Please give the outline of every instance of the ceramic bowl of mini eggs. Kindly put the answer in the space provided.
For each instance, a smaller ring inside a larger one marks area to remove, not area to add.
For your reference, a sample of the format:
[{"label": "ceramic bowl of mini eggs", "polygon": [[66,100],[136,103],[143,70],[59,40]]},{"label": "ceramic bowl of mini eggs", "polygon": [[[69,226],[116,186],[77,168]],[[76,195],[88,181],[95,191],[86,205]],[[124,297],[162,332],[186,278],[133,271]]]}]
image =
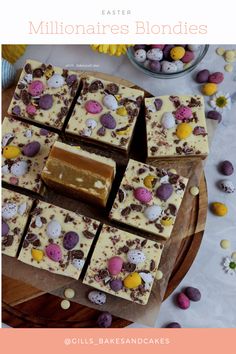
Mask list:
[{"label": "ceramic bowl of mini eggs", "polygon": [[164,45],[158,44],[156,45],[136,45],[129,47],[127,51],[127,55],[131,63],[137,68],[146,74],[153,77],[162,79],[164,78],[168,79],[182,76],[187,73],[192,71],[202,60],[208,51],[209,45],[170,45],[168,44]]}]

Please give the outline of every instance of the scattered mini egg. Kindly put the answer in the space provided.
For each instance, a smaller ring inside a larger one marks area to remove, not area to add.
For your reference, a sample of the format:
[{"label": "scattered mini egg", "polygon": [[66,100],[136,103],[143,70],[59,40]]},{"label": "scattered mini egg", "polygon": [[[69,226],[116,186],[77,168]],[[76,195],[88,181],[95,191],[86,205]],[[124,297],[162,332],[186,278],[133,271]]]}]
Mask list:
[{"label": "scattered mini egg", "polygon": [[231,244],[229,240],[224,239],[220,241],[220,245],[222,249],[226,249],[230,248]]},{"label": "scattered mini egg", "polygon": [[197,73],[196,80],[197,83],[204,83],[208,82],[208,79],[210,74],[209,70],[205,69],[203,70],[202,70]]},{"label": "scattered mini egg", "polygon": [[177,137],[181,140],[188,138],[192,133],[192,126],[188,123],[182,123],[178,124],[178,125],[176,129],[176,133]]},{"label": "scattered mini egg", "polygon": [[128,114],[126,109],[124,106],[122,107],[117,108],[116,113],[121,116],[127,116],[127,114]]},{"label": "scattered mini egg", "polygon": [[65,84],[65,80],[64,77],[57,73],[53,73],[55,74],[49,78],[47,82],[48,87],[53,88],[58,88],[64,85]]},{"label": "scattered mini egg", "polygon": [[61,305],[60,303],[62,309],[65,310],[69,309],[70,307],[70,301],[66,299],[65,299],[61,301]]},{"label": "scattered mini egg", "polygon": [[196,186],[192,186],[190,189],[190,194],[193,196],[197,196],[199,193],[199,188]]},{"label": "scattered mini egg", "polygon": [[2,210],[2,217],[7,220],[8,220],[14,217],[17,213],[17,205],[14,203],[7,203],[3,205]]},{"label": "scattered mini egg", "polygon": [[151,205],[153,206],[149,206],[144,210],[144,214],[149,221],[154,221],[160,216],[162,212],[162,208],[158,205]]},{"label": "scattered mini egg", "polygon": [[225,49],[223,47],[219,47],[216,49],[216,53],[220,56],[223,56],[225,52]]},{"label": "scattered mini egg", "polygon": [[19,215],[21,215],[22,216],[25,212],[27,208],[27,204],[28,203],[24,202],[22,203],[18,206],[18,210],[17,210]]},{"label": "scattered mini egg", "polygon": [[187,296],[189,300],[196,302],[200,301],[201,297],[201,293],[200,290],[194,287],[186,287],[184,291],[186,296]]},{"label": "scattered mini egg", "polygon": [[165,184],[161,184],[157,189],[156,192],[156,196],[161,200],[165,201],[169,199],[173,192],[173,186],[169,183],[163,183]]},{"label": "scattered mini egg", "polygon": [[202,86],[202,93],[206,96],[211,96],[215,94],[218,90],[218,88],[217,84],[213,83],[207,83]]},{"label": "scattered mini egg", "polygon": [[181,325],[177,322],[172,322],[168,324],[164,327],[167,328],[181,328]]},{"label": "scattered mini egg", "polygon": [[129,289],[134,289],[138,287],[140,284],[141,286],[142,280],[139,274],[140,273],[135,272],[130,274],[124,279],[124,286]]},{"label": "scattered mini egg", "polygon": [[213,213],[217,216],[223,217],[224,216],[228,213],[228,209],[226,205],[222,203],[218,202],[215,202],[211,203],[211,209]]},{"label": "scattered mini egg", "polygon": [[137,265],[141,263],[145,262],[146,258],[145,254],[142,251],[134,249],[135,250],[129,250],[127,254],[127,259],[129,262]]},{"label": "scattered mini egg", "polygon": [[229,176],[233,174],[234,170],[233,164],[230,161],[226,160],[222,162],[219,165],[219,171],[223,174],[227,176]]},{"label": "scattered mini egg", "polygon": [[153,185],[156,179],[156,176],[152,175],[147,175],[144,179],[143,184],[144,182],[145,187],[149,188],[150,189],[154,188],[153,187]]},{"label": "scattered mini egg", "polygon": [[75,290],[71,288],[67,288],[66,290],[65,288],[64,295],[67,299],[71,299],[75,297]]},{"label": "scattered mini egg", "polygon": [[233,65],[231,64],[227,64],[224,66],[224,70],[227,72],[231,72],[229,73],[233,72]]},{"label": "scattered mini egg", "polygon": [[163,277],[163,272],[161,270],[157,270],[155,278],[158,280],[161,280]]},{"label": "scattered mini egg", "polygon": [[32,248],[31,253],[32,257],[35,261],[39,262],[43,259],[44,255],[44,252],[42,250],[38,249]]},{"label": "scattered mini egg", "polygon": [[61,261],[62,257],[62,253],[61,249],[59,245],[54,243],[51,243],[45,247],[45,251],[48,258],[50,258],[52,261],[57,262]]},{"label": "scattered mini egg", "polygon": [[103,114],[100,118],[100,122],[104,128],[111,129],[115,129],[116,127],[116,121],[114,117],[109,113],[107,113]]},{"label": "scattered mini egg", "polygon": [[152,200],[152,193],[147,189],[143,187],[139,187],[134,190],[134,197],[140,202],[146,204]]},{"label": "scattered mini egg", "polygon": [[139,274],[144,282],[144,283],[151,284],[152,284],[154,279],[151,273],[141,272],[139,272]]},{"label": "scattered mini egg", "polygon": [[[70,232],[66,232],[63,237],[63,247],[67,250],[71,250],[78,244],[79,240],[79,236],[76,232],[72,231],[68,231]],[[60,235],[61,231],[59,227],[57,230],[55,228],[54,235],[56,230],[56,235]],[[55,236],[54,237],[55,239]]]},{"label": "scattered mini egg", "polygon": [[41,145],[38,141],[33,141],[25,145],[24,146],[22,150],[22,152],[25,156],[29,157],[33,157],[37,155],[39,153]]},{"label": "scattered mini egg", "polygon": [[6,159],[14,159],[18,157],[21,153],[21,151],[19,147],[15,146],[7,145],[9,146],[5,146],[3,150],[3,157]]},{"label": "scattered mini egg", "polygon": [[29,166],[28,165],[27,161],[22,160],[22,161],[15,162],[11,167],[10,171],[14,176],[19,177],[25,175],[28,171]]},{"label": "scattered mini egg", "polygon": [[175,120],[174,116],[171,112],[167,112],[163,114],[162,117],[161,121],[163,128],[168,129],[170,129],[174,127],[175,125]]},{"label": "scattered mini egg", "polygon": [[82,259],[73,259],[72,262],[72,264],[76,269],[81,270],[83,267],[85,263],[86,262]]},{"label": "scattered mini egg", "polygon": [[94,100],[90,100],[86,101],[85,105],[85,109],[88,113],[92,114],[96,114],[100,113],[103,109],[102,105],[98,102]]},{"label": "scattered mini egg", "polygon": [[98,317],[97,319],[97,323],[98,327],[103,328],[107,328],[111,327],[112,323],[112,315],[108,312],[102,312]]},{"label": "scattered mini egg", "polygon": [[163,218],[162,218],[160,222],[161,224],[162,225],[166,227],[173,225],[173,218],[171,217],[167,217],[167,216]]},{"label": "scattered mini egg", "polygon": [[111,275],[116,275],[120,273],[123,265],[123,260],[122,258],[118,256],[113,256],[115,257],[111,257],[108,261],[108,270]]},{"label": "scattered mini egg", "polygon": [[93,129],[92,130],[96,128],[97,124],[96,120],[89,118],[91,119],[87,119],[85,123],[86,123],[86,125],[89,129]]},{"label": "scattered mini egg", "polygon": [[185,310],[189,308],[190,306],[190,301],[188,297],[182,292],[178,294],[177,299],[177,303],[180,308]]},{"label": "scattered mini egg", "polygon": [[54,239],[58,238],[61,234],[61,227],[60,223],[56,220],[54,219],[49,222],[47,226],[46,231],[48,237]]},{"label": "scattered mini egg", "polygon": [[106,294],[102,292],[94,290],[89,292],[88,297],[89,301],[93,303],[98,305],[102,305],[106,303]]},{"label": "scattered mini egg", "polygon": [[120,291],[123,287],[123,283],[121,279],[117,278],[118,279],[112,279],[109,283],[111,290],[114,290],[112,291],[116,292]]},{"label": "scattered mini egg", "polygon": [[103,103],[105,107],[113,111],[114,111],[118,108],[118,104],[116,98],[112,95],[108,94],[110,95],[105,95],[103,98]]},{"label": "scattered mini egg", "polygon": [[223,180],[219,182],[219,187],[226,193],[233,193],[235,191],[235,187],[232,181],[228,180]]}]

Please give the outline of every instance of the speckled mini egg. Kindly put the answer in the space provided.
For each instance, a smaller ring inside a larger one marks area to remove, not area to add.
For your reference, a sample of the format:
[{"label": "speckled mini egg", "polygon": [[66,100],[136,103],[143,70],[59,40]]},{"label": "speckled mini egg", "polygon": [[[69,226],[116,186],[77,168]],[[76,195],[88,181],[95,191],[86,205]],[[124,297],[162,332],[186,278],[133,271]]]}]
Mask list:
[{"label": "speckled mini egg", "polygon": [[199,50],[200,46],[201,45],[196,45],[190,44],[192,45],[188,45],[188,49],[191,51],[195,51]]},{"label": "speckled mini egg", "polygon": [[179,60],[183,57],[185,53],[185,49],[181,46],[175,46],[175,47],[171,49],[170,54],[170,55],[173,60]]},{"label": "speckled mini egg", "polygon": [[118,108],[118,104],[116,98],[112,95],[108,94],[103,97],[103,103],[105,107],[113,111],[114,111]]},{"label": "speckled mini egg", "polygon": [[54,219],[49,222],[47,226],[46,231],[48,237],[53,239],[58,238],[61,234],[61,227],[60,223],[56,220]]},{"label": "speckled mini egg", "polygon": [[83,267],[85,263],[86,262],[82,259],[73,259],[72,264],[76,269],[81,270]]},{"label": "speckled mini egg", "polygon": [[8,133],[4,135],[2,139],[2,146],[3,148],[9,144],[10,144],[10,142],[14,139],[15,135],[12,133]]},{"label": "speckled mini egg", "polygon": [[136,61],[141,63],[145,62],[146,58],[147,54],[146,56],[146,51],[143,49],[139,49],[135,51],[134,56],[134,57]]},{"label": "speckled mini egg", "polygon": [[163,56],[163,53],[161,49],[157,48],[153,48],[153,49],[148,50],[147,54],[147,58],[150,60],[155,60],[159,61],[162,60]]},{"label": "speckled mini egg", "polygon": [[179,120],[181,120],[188,119],[192,117],[192,111],[190,107],[186,106],[181,106],[179,107],[178,107],[175,113],[175,118]]},{"label": "speckled mini egg", "polygon": [[160,216],[162,212],[162,208],[160,206],[156,205],[153,205],[148,207],[144,210],[144,214],[146,218],[150,221],[154,221],[155,220]]},{"label": "speckled mini egg", "polygon": [[177,72],[177,65],[176,67],[175,63],[170,62],[166,61],[162,61],[162,65],[161,70],[163,73],[172,73]]},{"label": "speckled mini egg", "polygon": [[176,66],[178,71],[182,71],[184,68],[184,63],[180,60],[176,60],[175,63]]},{"label": "speckled mini egg", "polygon": [[170,112],[165,112],[162,116],[161,123],[163,127],[163,128],[168,129],[170,129],[174,127],[175,125],[175,119],[172,113]]},{"label": "speckled mini egg", "polygon": [[113,256],[115,257],[111,257],[108,261],[108,270],[111,275],[116,275],[120,273],[123,265],[123,260],[122,258],[118,256]]},{"label": "speckled mini egg", "polygon": [[219,185],[222,190],[227,193],[233,193],[235,191],[235,187],[232,181],[228,180],[223,180],[219,182]]},{"label": "speckled mini egg", "polygon": [[88,119],[87,119],[85,123],[86,123],[86,125],[89,129],[93,129],[92,130],[96,128],[97,124],[96,120],[90,118]]},{"label": "speckled mini egg", "polygon": [[106,294],[102,292],[94,290],[95,291],[90,291],[88,295],[88,297],[89,301],[93,303],[98,305],[102,305],[106,303]]},{"label": "speckled mini egg", "polygon": [[28,171],[28,167],[29,169],[28,163],[26,161],[22,160],[17,162],[12,165],[10,170],[13,175],[17,177],[18,177],[25,175]]},{"label": "speckled mini egg", "polygon": [[140,202],[145,204],[151,201],[152,199],[152,193],[147,189],[143,187],[139,187],[134,190],[134,195],[135,199],[136,199]]},{"label": "speckled mini egg", "polygon": [[48,258],[55,262],[60,262],[62,258],[62,253],[61,249],[59,245],[54,243],[51,243],[45,247],[45,251]]},{"label": "speckled mini egg", "polygon": [[134,249],[133,250],[129,250],[127,254],[127,259],[129,262],[137,265],[141,263],[145,262],[146,258],[145,254],[142,251]]},{"label": "speckled mini egg", "polygon": [[47,82],[48,87],[51,88],[58,88],[64,85],[65,83],[64,77],[57,73],[55,73]]},{"label": "speckled mini egg", "polygon": [[17,213],[17,209],[18,209],[16,204],[14,203],[5,203],[7,204],[3,205],[2,210],[2,215],[3,219],[4,219],[8,220],[14,217]]},{"label": "speckled mini egg", "polygon": [[150,273],[140,272],[139,274],[142,279],[145,283],[151,284],[153,281],[154,280],[152,274]]}]

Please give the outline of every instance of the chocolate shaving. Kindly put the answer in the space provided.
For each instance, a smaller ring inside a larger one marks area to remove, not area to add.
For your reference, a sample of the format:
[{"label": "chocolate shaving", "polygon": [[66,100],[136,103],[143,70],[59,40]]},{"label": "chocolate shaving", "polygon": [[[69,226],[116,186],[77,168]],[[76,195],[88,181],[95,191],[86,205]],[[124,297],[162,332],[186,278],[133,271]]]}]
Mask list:
[{"label": "chocolate shaving", "polygon": [[103,89],[104,87],[103,83],[101,82],[103,81],[97,80],[94,81],[89,85],[88,90],[90,93],[94,93],[98,91],[99,89]]},{"label": "chocolate shaving", "polygon": [[121,211],[121,215],[124,216],[128,216],[129,215],[131,211],[131,207],[127,207],[125,208]]},{"label": "chocolate shaving", "polygon": [[142,206],[137,204],[131,204],[130,206],[133,211],[141,212],[142,210]]},{"label": "chocolate shaving", "polygon": [[115,83],[111,83],[106,86],[106,90],[109,94],[116,95],[118,93],[119,89],[118,85],[115,84]]},{"label": "chocolate shaving", "polygon": [[6,247],[8,247],[12,245],[14,239],[13,235],[9,235],[4,237],[3,237],[2,241],[2,245]]},{"label": "chocolate shaving", "polygon": [[[147,240],[146,239],[141,242],[141,247],[143,247],[147,244]],[[154,244],[154,246],[155,246],[155,245]]]},{"label": "chocolate shaving", "polygon": [[139,175],[144,173],[146,170],[143,168],[141,168],[137,170],[137,172]]},{"label": "chocolate shaving", "polygon": [[204,127],[200,126],[196,126],[193,131],[193,134],[196,136],[202,135],[204,138],[207,134],[207,133]]},{"label": "chocolate shaving", "polygon": [[121,204],[123,202],[125,198],[125,194],[123,190],[121,189],[119,189],[118,192],[118,199]]},{"label": "chocolate shaving", "polygon": [[150,271],[153,271],[155,268],[155,261],[153,260],[151,260],[150,265]]},{"label": "chocolate shaving", "polygon": [[24,104],[27,105],[30,103],[31,99],[30,95],[26,90],[22,90],[21,93],[21,99]]},{"label": "chocolate shaving", "polygon": [[94,234],[87,230],[83,231],[84,238],[85,237],[88,239],[92,239],[96,236]]},{"label": "chocolate shaving", "polygon": [[70,256],[72,260],[75,259],[83,259],[84,255],[84,252],[81,250],[72,250],[74,251],[69,251],[68,254],[70,253]]},{"label": "chocolate shaving", "polygon": [[105,127],[101,126],[103,127],[100,127],[97,131],[97,135],[101,136],[105,136],[106,131]]},{"label": "chocolate shaving", "polygon": [[37,68],[33,70],[33,77],[37,78],[41,78],[43,76],[43,72],[42,68]]},{"label": "chocolate shaving", "polygon": [[32,74],[32,68],[30,63],[27,63],[24,68],[24,69],[27,74]]},{"label": "chocolate shaving", "polygon": [[124,246],[119,248],[119,252],[122,253],[128,253],[129,249],[129,247],[125,245]]},{"label": "chocolate shaving", "polygon": [[126,271],[131,273],[135,271],[136,267],[136,265],[132,263],[131,263],[127,262],[129,263],[124,263],[122,269]]}]

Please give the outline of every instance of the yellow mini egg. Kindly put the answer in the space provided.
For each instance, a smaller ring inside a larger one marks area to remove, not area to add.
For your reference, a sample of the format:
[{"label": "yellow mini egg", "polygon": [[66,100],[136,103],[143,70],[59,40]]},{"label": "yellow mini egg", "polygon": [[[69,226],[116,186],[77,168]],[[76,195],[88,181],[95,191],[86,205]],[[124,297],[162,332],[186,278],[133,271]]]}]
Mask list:
[{"label": "yellow mini egg", "polygon": [[38,262],[40,262],[43,258],[44,256],[44,252],[41,250],[33,248],[31,251],[31,254],[34,260]]},{"label": "yellow mini egg", "polygon": [[127,111],[125,107],[124,106],[122,107],[117,108],[116,113],[121,116],[127,116]]},{"label": "yellow mini egg", "polygon": [[173,218],[171,217],[164,217],[166,218],[162,218],[161,221],[160,221],[163,226],[171,226],[173,223]]},{"label": "yellow mini egg", "polygon": [[53,68],[49,67],[47,68],[46,69],[44,73],[45,76],[47,80],[51,77],[53,77],[51,76],[55,73],[54,72]]},{"label": "yellow mini egg", "polygon": [[176,133],[177,136],[180,140],[188,138],[191,134],[192,132],[192,128],[190,124],[188,123],[181,123],[177,126]]},{"label": "yellow mini egg", "polygon": [[127,135],[129,133],[130,129],[131,128],[128,128],[124,130],[116,131],[117,136],[118,135]]},{"label": "yellow mini egg", "polygon": [[214,214],[218,216],[224,216],[228,213],[228,209],[226,205],[222,203],[218,202],[213,202],[211,205],[211,209]]},{"label": "yellow mini egg", "polygon": [[213,83],[207,83],[203,85],[202,88],[202,93],[207,96],[211,96],[215,94],[218,90],[218,88],[217,84]]},{"label": "yellow mini egg", "polygon": [[155,181],[156,177],[152,175],[149,175],[145,177],[144,180],[144,184],[147,188],[152,189],[153,187],[153,182]]},{"label": "yellow mini egg", "polygon": [[3,152],[3,154],[4,158],[9,159],[13,159],[18,157],[21,153],[21,151],[19,147],[15,146],[7,145],[9,146],[4,147]]},{"label": "yellow mini egg", "polygon": [[170,52],[170,55],[173,60],[180,60],[185,54],[185,49],[181,46],[177,46],[173,48],[172,48]]},{"label": "yellow mini egg", "polygon": [[140,284],[141,286],[142,280],[139,274],[140,273],[135,272],[130,274],[124,279],[124,286],[129,289],[133,289],[138,287]]}]

